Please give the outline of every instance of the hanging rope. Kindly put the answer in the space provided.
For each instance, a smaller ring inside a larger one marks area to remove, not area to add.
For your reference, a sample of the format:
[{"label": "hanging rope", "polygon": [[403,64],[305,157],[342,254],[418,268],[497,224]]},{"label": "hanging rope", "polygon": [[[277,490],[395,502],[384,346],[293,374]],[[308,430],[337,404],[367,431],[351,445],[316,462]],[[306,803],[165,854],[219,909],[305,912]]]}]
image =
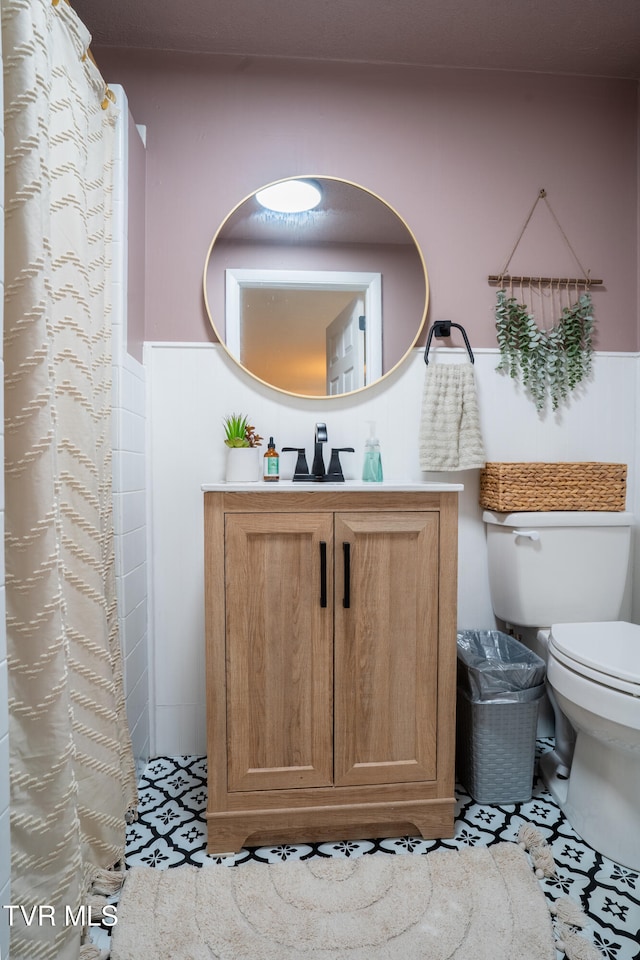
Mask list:
[{"label": "hanging rope", "polygon": [[[563,238],[581,271],[585,282],[588,286],[592,282],[589,277],[589,271],[585,270],[560,223],[547,198],[546,190],[541,189],[526,219],[514,246],[509,255],[503,268],[500,273],[500,277],[506,276],[511,261],[533,216],[536,208],[540,200],[544,200],[547,207]],[[543,278],[538,277],[530,279],[542,282]],[[520,278],[521,281],[525,278]]]},{"label": "hanging rope", "polygon": [[[590,271],[585,269],[577,255],[547,198],[546,189],[541,189],[527,216],[515,243],[501,271],[496,275],[490,275],[488,279],[489,283],[496,283],[504,287],[505,282],[516,283],[520,285],[540,284],[551,285],[557,283],[566,287],[571,285],[582,286],[601,285],[604,281],[597,279],[591,279]],[[525,276],[511,277],[507,272],[512,259],[531,220],[540,199],[544,201],[559,231],[578,266],[582,274],[582,278],[558,278]]]}]

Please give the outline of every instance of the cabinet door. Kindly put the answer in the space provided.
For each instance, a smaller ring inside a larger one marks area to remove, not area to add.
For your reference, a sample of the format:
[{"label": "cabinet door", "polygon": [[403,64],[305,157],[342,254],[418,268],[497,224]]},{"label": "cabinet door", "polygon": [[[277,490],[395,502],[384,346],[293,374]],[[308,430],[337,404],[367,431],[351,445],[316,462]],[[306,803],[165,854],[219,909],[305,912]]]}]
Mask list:
[{"label": "cabinet door", "polygon": [[234,791],[319,786],[332,784],[333,692],[333,516],[329,513],[226,514],[225,549],[228,765],[228,789]]},{"label": "cabinet door", "polygon": [[436,778],[439,514],[435,512],[336,514],[335,695],[334,768],[336,786],[431,780]]}]

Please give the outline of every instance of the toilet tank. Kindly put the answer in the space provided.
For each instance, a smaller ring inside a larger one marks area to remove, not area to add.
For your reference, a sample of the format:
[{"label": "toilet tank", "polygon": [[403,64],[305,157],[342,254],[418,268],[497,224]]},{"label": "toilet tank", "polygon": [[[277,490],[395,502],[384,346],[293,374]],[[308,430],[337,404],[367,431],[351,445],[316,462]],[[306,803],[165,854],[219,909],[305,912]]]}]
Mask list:
[{"label": "toilet tank", "polygon": [[617,620],[619,616],[627,577],[631,537],[632,514],[608,512],[552,512],[502,513],[486,511],[482,515],[486,525],[490,590],[493,609],[497,617],[513,625],[545,627],[564,622]]}]

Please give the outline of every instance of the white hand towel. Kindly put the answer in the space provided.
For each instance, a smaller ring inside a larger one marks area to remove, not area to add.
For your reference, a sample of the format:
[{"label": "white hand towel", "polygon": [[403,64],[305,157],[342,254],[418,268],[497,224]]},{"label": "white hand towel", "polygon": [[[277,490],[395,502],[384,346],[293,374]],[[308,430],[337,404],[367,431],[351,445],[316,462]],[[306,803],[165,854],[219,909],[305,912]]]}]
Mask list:
[{"label": "white hand towel", "polygon": [[427,364],[423,396],[419,437],[420,469],[427,471],[457,471],[483,467],[486,459],[480,424],[474,370],[472,363],[432,364]]}]

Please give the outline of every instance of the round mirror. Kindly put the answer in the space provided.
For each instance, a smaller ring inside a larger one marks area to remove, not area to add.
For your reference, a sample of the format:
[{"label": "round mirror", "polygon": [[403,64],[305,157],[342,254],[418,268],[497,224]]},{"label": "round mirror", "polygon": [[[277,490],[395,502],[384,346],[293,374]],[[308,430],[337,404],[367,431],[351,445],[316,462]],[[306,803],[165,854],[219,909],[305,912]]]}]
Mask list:
[{"label": "round mirror", "polygon": [[269,188],[290,182],[282,181],[267,185],[238,204],[221,225],[209,248],[204,269],[204,293],[206,308],[216,336],[236,362],[257,379],[287,394],[316,398],[342,396],[366,388],[391,373],[415,345],[426,318],[428,302],[428,281],[423,258],[414,236],[404,220],[383,200],[359,185],[329,176],[291,177],[295,185],[309,184],[321,192],[312,209],[287,212],[263,206],[272,192]]}]

